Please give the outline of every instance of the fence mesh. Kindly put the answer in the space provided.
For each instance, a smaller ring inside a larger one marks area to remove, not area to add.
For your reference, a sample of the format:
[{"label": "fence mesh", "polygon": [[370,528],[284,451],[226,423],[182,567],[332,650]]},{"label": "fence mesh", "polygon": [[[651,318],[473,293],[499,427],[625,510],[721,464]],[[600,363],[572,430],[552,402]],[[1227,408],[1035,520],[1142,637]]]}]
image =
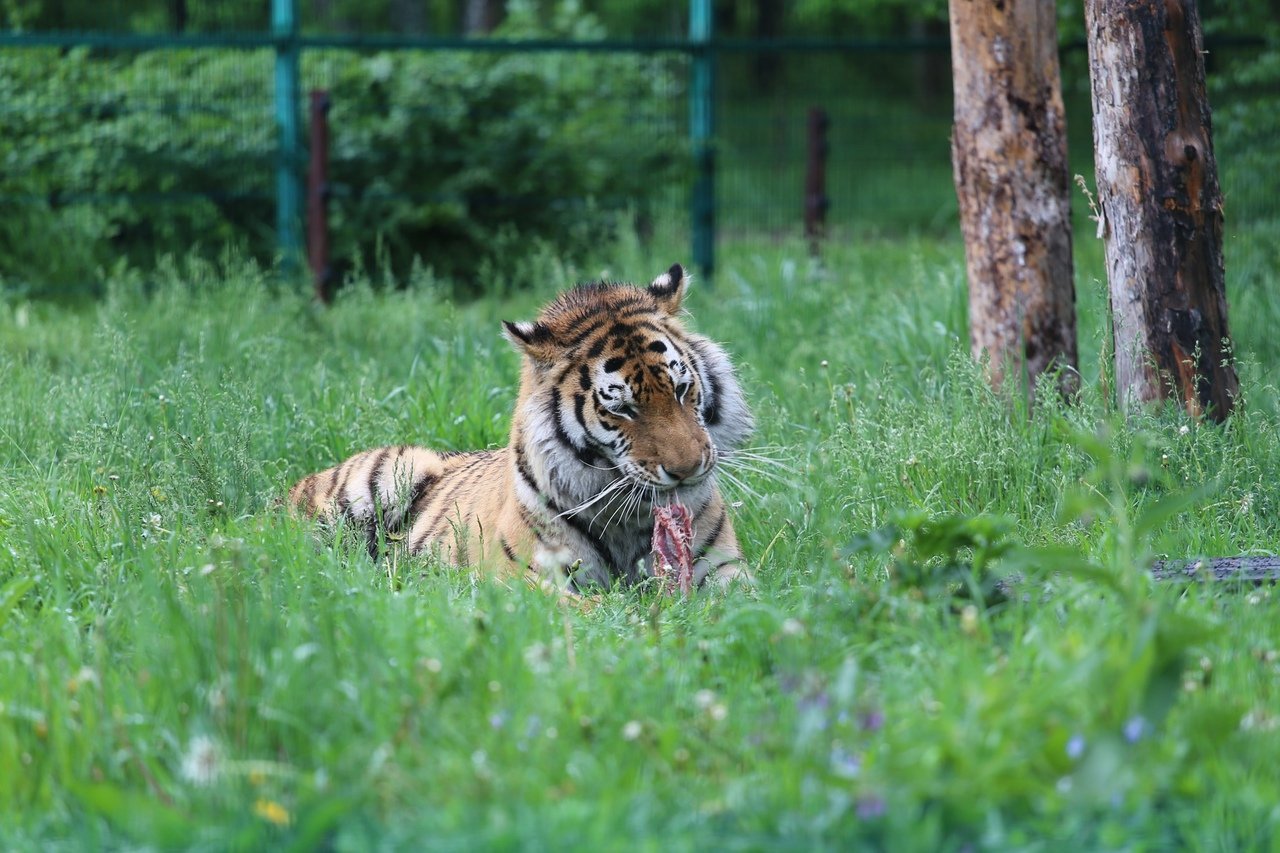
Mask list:
[{"label": "fence mesh", "polygon": [[[108,2],[68,20],[47,19],[44,31],[0,35],[0,282],[40,291],[89,287],[96,270],[122,260],[145,267],[164,255],[235,244],[269,262],[278,250],[275,217],[278,148],[269,8],[258,4]],[[298,109],[305,141],[307,91],[322,88],[332,93],[332,217],[339,263],[368,251],[355,235],[377,234],[402,261],[446,240],[465,248],[504,239],[504,222],[540,222],[549,230],[572,228],[602,211],[625,211],[643,232],[656,217],[687,229],[694,168],[688,146],[691,57],[681,50],[523,51],[516,45],[484,50],[390,51],[359,44],[302,49]],[[843,49],[765,45],[716,53],[716,218],[720,240],[790,237],[803,231],[807,112],[819,106],[829,114],[828,227],[837,232],[957,234],[949,148],[951,113],[949,57],[944,45],[923,42]],[[1230,223],[1280,222],[1280,170],[1274,169],[1274,140],[1249,129],[1258,99],[1275,93],[1239,74],[1267,50],[1255,45],[1214,49],[1209,71],[1221,176]],[[1062,52],[1071,170],[1092,173],[1087,62],[1082,47]],[[163,42],[137,46],[38,46],[38,36],[61,32],[171,36],[181,29],[184,37],[227,35],[202,47]],[[313,34],[327,25],[320,4],[306,4],[299,27]],[[302,175],[305,161],[287,164]]]}]

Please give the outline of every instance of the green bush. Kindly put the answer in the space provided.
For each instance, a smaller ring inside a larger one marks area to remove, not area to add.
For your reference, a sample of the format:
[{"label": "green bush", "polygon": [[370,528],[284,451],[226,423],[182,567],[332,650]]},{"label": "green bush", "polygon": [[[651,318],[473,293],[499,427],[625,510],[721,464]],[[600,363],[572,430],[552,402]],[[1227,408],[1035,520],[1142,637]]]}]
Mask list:
[{"label": "green bush", "polygon": [[[571,257],[611,236],[625,215],[644,214],[681,176],[687,156],[678,117],[684,112],[677,76],[664,58],[557,53],[392,52],[361,55],[340,50],[304,54],[303,87],[322,86],[331,91],[331,230],[336,270],[373,262],[407,274],[415,259],[476,291],[506,273],[503,263],[544,245]],[[274,191],[277,154],[271,84],[273,55],[270,51],[186,50],[103,57],[85,50],[0,53],[0,279],[64,288],[97,279],[96,269],[119,261],[147,268],[165,254],[219,253],[230,244],[266,262],[276,254]],[[553,34],[583,38],[600,37],[598,27],[568,5],[550,26]],[[521,37],[541,34],[530,13],[516,8],[500,36]]]},{"label": "green bush", "polygon": [[1211,93],[1215,107],[1213,116],[1217,157],[1222,169],[1226,216],[1231,225],[1262,220],[1280,221],[1280,204],[1277,200],[1274,176],[1280,173],[1280,150],[1275,143],[1280,137],[1280,27],[1273,27],[1277,37],[1276,43],[1240,62],[1230,65]]},{"label": "green bush", "polygon": [[[1280,150],[1274,142],[1280,137],[1280,21],[1272,4],[1264,0],[1241,0],[1228,4],[1214,4],[1204,21],[1206,38],[1222,37],[1224,42],[1208,51],[1206,60],[1216,156],[1220,169],[1227,226],[1232,230],[1241,225],[1254,225],[1280,222],[1280,213],[1274,177],[1280,173]],[[1262,45],[1245,45],[1234,43],[1242,33],[1262,38]]]}]

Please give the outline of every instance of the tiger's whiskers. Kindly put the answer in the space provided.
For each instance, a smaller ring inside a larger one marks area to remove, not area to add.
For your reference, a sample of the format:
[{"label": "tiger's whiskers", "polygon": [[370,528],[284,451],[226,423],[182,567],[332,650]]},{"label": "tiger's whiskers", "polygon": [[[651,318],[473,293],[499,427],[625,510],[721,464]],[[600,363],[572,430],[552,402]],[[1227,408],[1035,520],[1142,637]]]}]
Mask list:
[{"label": "tiger's whiskers", "polygon": [[556,516],[556,519],[577,515],[618,490],[626,485],[626,480],[614,480],[593,496],[574,507],[564,510]]}]

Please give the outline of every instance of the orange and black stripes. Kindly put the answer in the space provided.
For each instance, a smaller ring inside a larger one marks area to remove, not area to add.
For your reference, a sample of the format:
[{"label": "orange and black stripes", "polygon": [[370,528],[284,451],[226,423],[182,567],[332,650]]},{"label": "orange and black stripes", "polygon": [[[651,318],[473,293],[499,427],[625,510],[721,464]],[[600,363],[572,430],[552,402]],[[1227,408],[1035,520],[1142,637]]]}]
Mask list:
[{"label": "orange and black stripes", "polygon": [[687,278],[677,264],[646,288],[602,283],[583,285],[562,294],[532,322],[504,323],[506,336],[523,355],[520,389],[508,447],[494,450],[438,452],[407,444],[359,452],[341,464],[303,478],[290,492],[290,505],[312,516],[347,521],[364,528],[374,557],[390,537],[414,553],[435,552],[448,561],[485,563],[507,574],[533,574],[559,588],[642,580],[651,570],[651,509],[655,504],[682,503],[704,534],[695,539],[696,579],[721,581],[736,574],[741,555],[713,474],[718,451],[734,449],[750,432],[751,418],[727,355],[713,342],[686,331],[679,317]]}]

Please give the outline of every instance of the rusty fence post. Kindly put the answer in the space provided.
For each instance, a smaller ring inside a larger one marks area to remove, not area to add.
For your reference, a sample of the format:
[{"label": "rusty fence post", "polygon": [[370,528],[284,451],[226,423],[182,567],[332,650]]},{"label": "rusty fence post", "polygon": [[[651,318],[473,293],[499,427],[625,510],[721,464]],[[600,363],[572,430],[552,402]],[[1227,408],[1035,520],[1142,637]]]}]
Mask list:
[{"label": "rusty fence post", "polygon": [[307,241],[308,259],[315,283],[315,294],[318,301],[326,305],[331,298],[333,272],[330,260],[328,205],[330,194],[328,171],[329,145],[328,114],[331,102],[326,90],[311,90],[310,95],[310,135],[308,181]]},{"label": "rusty fence post", "polygon": [[826,231],[826,216],[829,205],[829,199],[826,193],[826,165],[829,148],[827,134],[830,121],[825,109],[814,107],[809,110],[807,125],[807,165],[805,181],[805,202],[804,217],[805,233],[812,253],[816,254]]}]

